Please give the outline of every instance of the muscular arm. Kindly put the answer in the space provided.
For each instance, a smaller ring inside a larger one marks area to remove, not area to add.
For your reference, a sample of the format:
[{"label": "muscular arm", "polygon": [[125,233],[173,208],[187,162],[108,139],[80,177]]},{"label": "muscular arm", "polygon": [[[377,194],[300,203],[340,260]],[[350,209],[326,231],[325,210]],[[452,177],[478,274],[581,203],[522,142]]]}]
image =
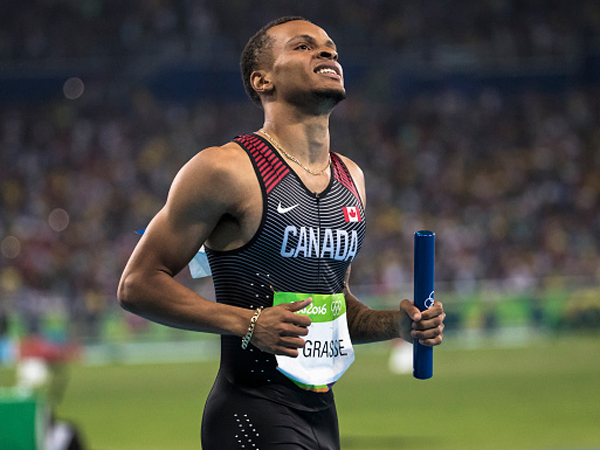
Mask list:
[{"label": "muscular arm", "polygon": [[399,327],[400,311],[382,311],[372,310],[363,304],[355,297],[347,291],[345,295],[346,301],[348,322],[352,343],[359,344],[387,340],[399,337]]},{"label": "muscular arm", "polygon": [[[234,143],[219,148],[211,148],[201,152],[183,167],[173,182],[165,205],[151,221],[126,266],[118,288],[118,297],[122,307],[131,312],[164,325],[196,331],[245,336],[254,310],[208,301],[172,278],[187,265],[205,241],[216,250],[228,250],[239,247],[251,239],[259,223],[261,214],[260,188],[246,154]],[[254,332],[252,343],[263,350],[273,353],[297,356],[297,349],[304,345],[304,340],[298,336],[306,335],[310,319],[293,312],[308,305],[310,301],[268,308],[261,315]]]},{"label": "muscular arm", "polygon": [[[362,303],[351,293],[348,283],[350,272],[349,268],[346,278],[346,287],[344,292],[346,301],[348,324],[352,342],[358,344],[393,339],[401,336],[401,330],[400,324],[401,318],[401,310],[394,310],[380,311],[371,309]],[[407,341],[412,342],[409,330],[408,336],[402,336]]]},{"label": "muscular arm", "polygon": [[[346,276],[344,293],[346,302],[348,326],[352,340],[356,344],[388,340],[399,337],[411,343],[418,338],[423,345],[437,345],[441,343],[445,314],[441,303],[436,301],[433,307],[422,313],[407,299],[401,301],[399,310],[388,310],[384,311],[374,310],[361,303],[351,292],[349,286],[350,268],[349,266]],[[343,157],[346,164],[360,193],[363,203],[366,209],[365,187],[364,175],[358,166],[352,161],[347,158]]]},{"label": "muscular arm", "polygon": [[[373,310],[362,303],[350,292],[349,285],[350,269],[349,267],[346,276],[344,293],[346,302],[348,324],[351,336],[353,342],[358,344],[392,339],[400,336],[399,332],[400,311],[379,311]],[[353,179],[359,191],[363,205],[366,210],[366,199],[364,175],[361,169],[351,160],[342,156],[342,158],[351,173]]]},{"label": "muscular arm", "polygon": [[229,306],[210,302],[172,279],[194,256],[203,242],[209,238],[224,215],[230,213],[235,206],[235,186],[228,186],[231,173],[222,163],[217,152],[224,156],[228,151],[220,149],[207,149],[197,155],[185,165],[174,180],[165,205],[152,220],[134,251],[123,273],[118,291],[119,301],[124,309],[159,323],[183,329],[229,334],[243,335],[253,312]]},{"label": "muscular arm", "polygon": [[348,283],[350,272],[349,268],[346,277],[346,287],[344,291],[346,301],[348,325],[352,341],[357,344],[388,340],[399,337],[411,343],[417,338],[422,344],[430,346],[438,345],[442,342],[445,314],[441,303],[436,301],[433,307],[421,313],[409,300],[403,299],[398,310],[373,310],[362,303],[350,292]]}]

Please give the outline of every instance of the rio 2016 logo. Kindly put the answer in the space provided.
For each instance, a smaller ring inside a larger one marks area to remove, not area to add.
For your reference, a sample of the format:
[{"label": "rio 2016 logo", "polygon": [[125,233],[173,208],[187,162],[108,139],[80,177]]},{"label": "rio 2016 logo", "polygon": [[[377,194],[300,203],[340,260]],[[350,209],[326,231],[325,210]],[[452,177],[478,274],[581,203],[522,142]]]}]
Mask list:
[{"label": "rio 2016 logo", "polygon": [[312,304],[297,313],[308,315],[326,315],[328,312],[328,305],[334,319],[340,316],[343,308],[342,299],[335,299],[329,304],[325,303],[325,304],[318,305]]},{"label": "rio 2016 logo", "polygon": [[319,305],[310,304],[310,305],[303,309],[304,310],[299,311],[299,313],[307,315],[323,315],[327,314],[327,307],[325,304],[318,306]]},{"label": "rio 2016 logo", "polygon": [[430,309],[434,304],[434,291],[432,291],[427,299],[424,300],[424,306],[426,309]]}]

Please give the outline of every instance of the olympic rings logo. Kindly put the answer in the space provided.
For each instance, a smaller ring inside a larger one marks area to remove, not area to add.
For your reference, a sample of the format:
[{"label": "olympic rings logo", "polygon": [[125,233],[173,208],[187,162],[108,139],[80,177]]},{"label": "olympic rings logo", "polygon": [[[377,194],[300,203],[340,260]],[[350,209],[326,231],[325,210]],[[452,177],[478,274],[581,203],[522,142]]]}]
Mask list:
[{"label": "olympic rings logo", "polygon": [[426,309],[430,309],[434,304],[434,291],[432,291],[429,295],[429,296],[424,302],[424,306]]},{"label": "olympic rings logo", "polygon": [[340,299],[336,299],[338,300],[334,300],[331,304],[331,311],[334,318],[335,318],[339,316],[342,309],[342,300]]}]

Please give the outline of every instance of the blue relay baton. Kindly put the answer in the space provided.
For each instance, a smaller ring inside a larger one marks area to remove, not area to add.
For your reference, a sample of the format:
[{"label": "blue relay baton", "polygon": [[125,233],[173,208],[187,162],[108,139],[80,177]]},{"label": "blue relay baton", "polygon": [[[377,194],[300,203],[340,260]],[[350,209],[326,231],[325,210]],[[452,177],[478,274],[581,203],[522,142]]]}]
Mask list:
[{"label": "blue relay baton", "polygon": [[[422,230],[414,233],[414,305],[421,311],[427,310],[433,306],[434,302],[434,270],[435,248],[435,235],[432,231]],[[418,379],[430,379],[433,375],[433,348],[429,346],[421,345],[416,338],[413,345],[413,376]]]}]

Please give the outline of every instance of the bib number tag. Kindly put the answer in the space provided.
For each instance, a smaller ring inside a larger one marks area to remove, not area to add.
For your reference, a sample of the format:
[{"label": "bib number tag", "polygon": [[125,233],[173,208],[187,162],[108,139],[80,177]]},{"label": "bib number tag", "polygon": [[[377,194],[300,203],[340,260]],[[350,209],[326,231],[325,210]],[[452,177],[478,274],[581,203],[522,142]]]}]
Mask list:
[{"label": "bib number tag", "polygon": [[309,316],[312,322],[308,329],[308,335],[303,337],[306,342],[305,346],[299,350],[299,354],[297,358],[280,355],[276,355],[278,365],[277,369],[299,386],[305,389],[320,392],[326,392],[344,373],[354,360],[354,354],[347,323],[345,298],[342,293],[329,295],[276,292],[274,298],[274,305],[299,301],[312,297],[312,303],[297,313]]}]

